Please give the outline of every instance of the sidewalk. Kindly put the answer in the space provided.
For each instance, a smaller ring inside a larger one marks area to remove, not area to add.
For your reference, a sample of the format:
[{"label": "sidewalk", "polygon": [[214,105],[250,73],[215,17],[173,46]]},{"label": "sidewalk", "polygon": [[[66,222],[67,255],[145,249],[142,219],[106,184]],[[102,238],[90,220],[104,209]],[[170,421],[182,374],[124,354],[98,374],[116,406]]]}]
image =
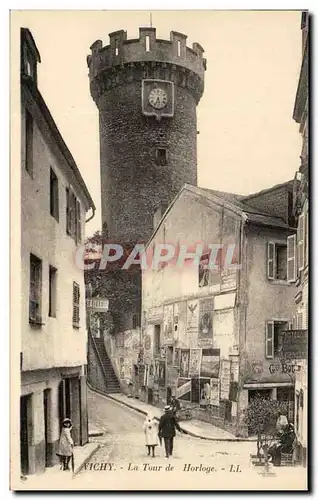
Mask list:
[{"label": "sidewalk", "polygon": [[[216,441],[232,441],[236,442],[243,441],[254,441],[256,438],[240,438],[235,436],[229,432],[219,428],[209,423],[193,419],[190,421],[181,421],[180,424],[181,429],[191,436],[207,440]],[[162,410],[158,408],[138,400],[134,398],[130,398],[123,394],[107,394],[105,397],[112,399],[145,415],[150,412],[155,417],[159,419],[162,414]]]},{"label": "sidewalk", "polygon": [[60,464],[54,465],[56,466],[46,468],[44,473],[40,474],[28,475],[26,480],[21,480],[21,487],[17,490],[32,490],[32,488],[38,489],[39,483],[44,484],[51,483],[55,481],[59,483],[62,478],[67,479],[72,479],[82,468],[85,463],[89,461],[92,456],[97,450],[100,446],[99,443],[94,442],[90,442],[82,446],[78,446],[74,447],[74,473],[66,471],[66,472],[61,470]]}]

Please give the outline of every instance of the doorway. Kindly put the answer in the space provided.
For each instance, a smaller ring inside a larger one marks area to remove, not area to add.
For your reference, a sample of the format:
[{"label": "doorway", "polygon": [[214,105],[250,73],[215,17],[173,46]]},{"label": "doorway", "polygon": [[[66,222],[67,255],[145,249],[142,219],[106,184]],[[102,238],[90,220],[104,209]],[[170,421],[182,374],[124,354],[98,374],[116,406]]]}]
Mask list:
[{"label": "doorway", "polygon": [[20,399],[20,448],[21,470],[21,474],[26,476],[29,472],[29,441],[31,436],[29,434],[29,417],[31,409],[31,396],[30,395],[26,396],[22,396]]},{"label": "doorway", "polygon": [[49,467],[50,465],[50,453],[48,441],[48,436],[49,418],[49,414],[51,391],[50,389],[45,389],[43,393],[44,418],[44,425],[45,447],[45,467]]},{"label": "doorway", "polygon": [[71,379],[67,378],[66,378],[62,380],[61,381],[59,385],[59,410],[60,430],[61,430],[62,423],[65,418],[71,418]]}]

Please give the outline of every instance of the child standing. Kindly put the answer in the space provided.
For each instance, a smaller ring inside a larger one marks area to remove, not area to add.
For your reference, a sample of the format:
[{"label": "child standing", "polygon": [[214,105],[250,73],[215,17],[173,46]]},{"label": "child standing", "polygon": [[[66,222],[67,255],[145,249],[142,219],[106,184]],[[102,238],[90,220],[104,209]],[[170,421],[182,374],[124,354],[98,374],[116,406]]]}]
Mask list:
[{"label": "child standing", "polygon": [[145,434],[145,443],[148,450],[148,455],[149,457],[152,451],[152,457],[155,457],[155,448],[158,444],[159,441],[158,436],[158,423],[154,417],[152,415],[148,414],[143,425],[143,429]]}]

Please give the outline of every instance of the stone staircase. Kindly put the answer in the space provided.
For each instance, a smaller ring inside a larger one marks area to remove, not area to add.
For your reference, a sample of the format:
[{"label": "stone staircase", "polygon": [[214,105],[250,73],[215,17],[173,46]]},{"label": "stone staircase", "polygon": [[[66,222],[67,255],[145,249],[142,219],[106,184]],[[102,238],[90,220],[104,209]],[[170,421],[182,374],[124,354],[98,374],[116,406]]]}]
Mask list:
[{"label": "stone staircase", "polygon": [[120,384],[113,367],[110,359],[109,358],[105,348],[104,341],[102,338],[93,338],[92,340],[93,345],[97,352],[97,357],[101,365],[102,370],[104,374],[106,385],[106,393],[120,393],[121,391]]}]

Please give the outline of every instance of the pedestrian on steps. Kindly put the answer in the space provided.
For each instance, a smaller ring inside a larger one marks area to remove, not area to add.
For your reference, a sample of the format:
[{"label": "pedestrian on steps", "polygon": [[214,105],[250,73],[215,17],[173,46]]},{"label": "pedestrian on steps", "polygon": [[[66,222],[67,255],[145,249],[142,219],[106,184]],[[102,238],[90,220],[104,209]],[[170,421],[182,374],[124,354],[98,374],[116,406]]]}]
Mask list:
[{"label": "pedestrian on steps", "polygon": [[159,423],[159,437],[164,439],[166,458],[169,458],[169,456],[172,456],[173,450],[173,440],[176,434],[175,428],[181,433],[183,433],[170,406],[165,406],[165,413],[161,417]]},{"label": "pedestrian on steps", "polygon": [[158,444],[159,444],[158,433],[158,423],[156,419],[151,414],[147,414],[145,421],[143,425],[143,429],[145,434],[145,443],[148,451],[148,455],[149,457],[151,453],[153,458],[154,456],[155,458],[155,449]]},{"label": "pedestrian on steps", "polygon": [[62,427],[58,447],[57,455],[60,457],[62,467],[64,471],[71,470],[69,466],[71,458],[73,455],[73,450],[74,444],[73,440],[71,436],[72,422],[68,417],[63,420]]}]

